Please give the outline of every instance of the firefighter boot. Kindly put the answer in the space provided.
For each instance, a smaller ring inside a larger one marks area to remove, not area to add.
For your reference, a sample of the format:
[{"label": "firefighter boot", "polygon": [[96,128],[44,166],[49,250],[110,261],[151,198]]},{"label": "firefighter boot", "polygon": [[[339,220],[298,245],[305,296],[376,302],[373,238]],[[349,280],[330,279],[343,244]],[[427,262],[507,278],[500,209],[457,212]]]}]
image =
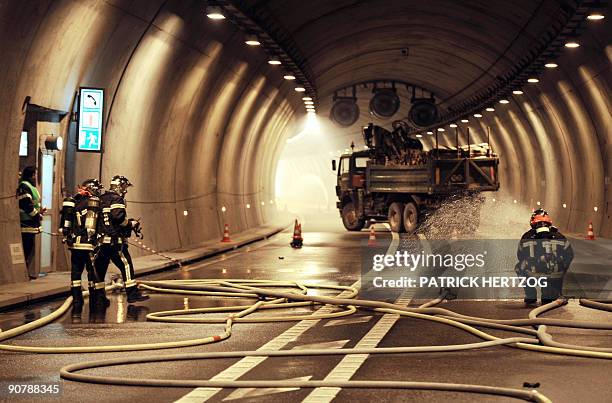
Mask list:
[{"label": "firefighter boot", "polygon": [[93,310],[103,310],[110,306],[110,300],[106,297],[105,292],[105,282],[96,283],[95,287],[92,292],[90,288],[90,308]]},{"label": "firefighter boot", "polygon": [[126,291],[128,303],[132,303],[145,301],[149,299],[150,297],[141,293],[137,286],[133,285],[135,286],[128,287],[127,286]]},{"label": "firefighter boot", "polygon": [[74,286],[74,284],[71,288],[71,294],[73,298],[73,312],[72,310],[73,315],[79,315],[82,313],[83,303],[84,303],[82,290],[80,285],[78,286]]}]

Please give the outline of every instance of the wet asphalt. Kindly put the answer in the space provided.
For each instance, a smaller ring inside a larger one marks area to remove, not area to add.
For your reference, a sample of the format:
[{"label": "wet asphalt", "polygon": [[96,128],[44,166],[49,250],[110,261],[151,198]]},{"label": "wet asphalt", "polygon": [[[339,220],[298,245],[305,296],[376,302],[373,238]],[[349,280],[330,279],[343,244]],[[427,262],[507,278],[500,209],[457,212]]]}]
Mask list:
[{"label": "wet asphalt", "polygon": [[[449,382],[520,388],[524,382],[539,383],[539,390],[555,402],[610,402],[612,394],[612,361],[529,352],[507,347],[494,347],[485,349],[461,352],[370,356],[352,378],[356,380],[399,380]],[[284,232],[270,239],[233,252],[183,268],[150,276],[146,279],[242,278],[288,280],[347,285],[355,283],[360,277],[363,246],[368,236],[368,232],[352,233],[344,231],[337,222],[309,221],[303,222],[305,243],[302,249],[289,248],[290,232]],[[80,354],[50,354],[0,353],[0,401],[159,402],[175,401],[191,391],[187,388],[153,388],[86,384],[61,380],[58,368],[71,363],[108,358],[216,351],[255,350],[293,326],[295,321],[260,324],[236,324],[231,338],[222,342],[195,347],[147,352]],[[11,340],[7,344],[39,346],[71,346],[146,343],[191,339],[222,333],[223,325],[195,324],[171,324],[145,321],[149,312],[184,308],[184,295],[152,294],[150,301],[129,306],[122,293],[112,293],[111,305],[103,315],[90,314],[86,306],[80,316],[67,314],[54,323]],[[283,348],[353,348],[383,316],[367,310],[359,312],[342,320],[322,320]],[[87,373],[139,378],[188,379],[208,379],[235,363],[237,358],[209,361],[186,361],[94,369]],[[378,345],[384,347],[454,344],[481,341],[474,336],[457,329],[424,320],[404,318],[398,320]],[[323,379],[341,360],[341,356],[269,358],[246,373],[242,379],[288,379],[300,377]],[[464,393],[425,391],[343,389],[334,401],[351,402],[380,401],[385,402],[408,401],[507,401],[511,399]],[[524,318],[530,310],[520,301],[477,301],[461,299],[442,303],[442,307],[471,315],[494,318]],[[302,401],[312,390],[274,391],[252,391],[224,389],[209,401],[288,402]],[[549,331],[559,342],[605,347],[612,347],[612,332],[550,327]],[[0,313],[0,328],[8,329],[46,315],[62,304],[62,299]],[[10,396],[6,389],[10,383],[59,384],[62,392],[57,396]],[[583,308],[572,302],[566,306],[548,314],[552,317],[583,320],[611,321],[610,313]],[[250,304],[253,300],[233,298],[188,297],[189,308]],[[391,235],[381,230],[376,234],[380,241],[389,240]],[[293,312],[310,313],[312,308],[296,308]],[[490,331],[494,335],[507,336],[499,331]]]}]

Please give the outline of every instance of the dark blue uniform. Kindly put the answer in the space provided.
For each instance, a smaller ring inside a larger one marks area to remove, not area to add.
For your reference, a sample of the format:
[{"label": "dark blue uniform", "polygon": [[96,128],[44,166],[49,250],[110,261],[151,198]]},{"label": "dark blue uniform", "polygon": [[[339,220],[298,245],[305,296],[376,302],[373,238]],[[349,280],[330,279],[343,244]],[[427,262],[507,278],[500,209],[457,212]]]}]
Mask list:
[{"label": "dark blue uniform", "polygon": [[[570,242],[553,226],[542,226],[531,230],[522,235],[517,252],[518,263],[515,270],[519,276],[534,277],[547,277],[547,286],[542,288],[541,293],[542,304],[547,303],[558,298],[562,294],[563,280],[565,273],[569,268],[574,256]],[[525,302],[532,302],[537,301],[537,290],[532,287],[525,287]]]}]

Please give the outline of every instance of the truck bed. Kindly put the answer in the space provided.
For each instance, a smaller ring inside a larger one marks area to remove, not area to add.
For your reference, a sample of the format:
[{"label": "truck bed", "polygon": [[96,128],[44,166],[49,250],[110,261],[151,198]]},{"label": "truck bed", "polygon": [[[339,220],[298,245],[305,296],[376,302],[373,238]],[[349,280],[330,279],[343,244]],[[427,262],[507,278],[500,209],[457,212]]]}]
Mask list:
[{"label": "truck bed", "polygon": [[370,193],[389,193],[447,194],[465,190],[478,191],[495,191],[499,189],[499,182],[497,173],[499,159],[494,157],[450,158],[445,156],[441,158],[430,158],[426,164],[420,165],[400,165],[394,166],[369,164],[366,169],[366,187]]}]

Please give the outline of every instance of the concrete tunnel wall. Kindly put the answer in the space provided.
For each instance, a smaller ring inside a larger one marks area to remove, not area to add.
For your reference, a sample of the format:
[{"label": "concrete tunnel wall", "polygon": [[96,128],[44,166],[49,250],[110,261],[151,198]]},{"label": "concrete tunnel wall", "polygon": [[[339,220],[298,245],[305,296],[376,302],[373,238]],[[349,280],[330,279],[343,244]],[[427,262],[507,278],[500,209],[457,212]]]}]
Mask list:
[{"label": "concrete tunnel wall", "polygon": [[[226,222],[234,233],[269,222],[273,215],[275,162],[285,135],[296,121],[295,111],[302,105],[291,84],[283,81],[281,68],[270,68],[264,51],[244,46],[244,34],[228,21],[219,22],[207,19],[199,1],[65,1],[0,2],[0,54],[4,55],[0,74],[0,145],[4,154],[0,179],[0,241],[0,282],[22,281],[26,277],[24,264],[13,265],[8,244],[20,243],[18,209],[15,198],[19,137],[23,123],[22,103],[27,95],[33,104],[70,112],[78,86],[105,87],[106,91],[104,153],[100,162],[100,155],[80,153],[75,156],[76,182],[100,175],[106,187],[113,174],[126,175],[135,185],[128,194],[129,214],[143,219],[147,244],[161,250],[184,247],[220,237]],[[134,255],[143,253],[132,247]]]}]

